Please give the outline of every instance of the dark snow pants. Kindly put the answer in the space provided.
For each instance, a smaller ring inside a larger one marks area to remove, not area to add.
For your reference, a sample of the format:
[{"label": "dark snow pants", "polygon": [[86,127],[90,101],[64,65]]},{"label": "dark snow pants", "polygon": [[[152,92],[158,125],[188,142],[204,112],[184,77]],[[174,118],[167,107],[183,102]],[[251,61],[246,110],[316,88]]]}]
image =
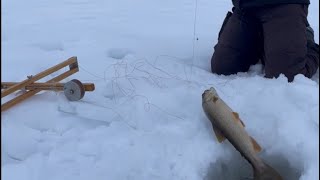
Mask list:
[{"label": "dark snow pants", "polygon": [[302,74],[310,78],[317,70],[319,66],[319,46],[314,43],[307,43],[306,33],[308,6],[299,4],[287,4],[283,5],[270,6],[241,10],[237,8],[233,8],[232,13],[228,12],[227,16],[224,21],[221,29],[219,33],[218,42],[215,46],[213,55],[211,61],[211,68],[213,73],[228,75],[247,71],[251,65],[256,64],[260,59],[265,66],[265,76],[268,78],[278,77],[280,74],[284,74],[288,79],[288,81],[292,81],[297,74]]}]

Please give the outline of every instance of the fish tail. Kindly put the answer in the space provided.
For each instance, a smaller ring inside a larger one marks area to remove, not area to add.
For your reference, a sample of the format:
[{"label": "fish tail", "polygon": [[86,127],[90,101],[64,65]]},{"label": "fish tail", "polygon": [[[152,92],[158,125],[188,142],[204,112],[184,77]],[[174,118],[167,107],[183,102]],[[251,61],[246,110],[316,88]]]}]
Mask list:
[{"label": "fish tail", "polygon": [[257,168],[254,168],[254,180],[283,180],[283,179],[279,173],[273,168],[269,165],[263,162],[263,164]]}]

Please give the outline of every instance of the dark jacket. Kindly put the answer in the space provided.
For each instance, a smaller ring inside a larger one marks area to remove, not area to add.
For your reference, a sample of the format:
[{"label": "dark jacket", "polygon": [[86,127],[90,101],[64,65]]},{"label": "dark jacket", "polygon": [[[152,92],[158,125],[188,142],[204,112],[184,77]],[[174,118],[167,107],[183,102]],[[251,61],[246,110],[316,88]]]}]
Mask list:
[{"label": "dark jacket", "polygon": [[232,0],[234,6],[240,8],[244,8],[259,7],[267,5],[287,4],[310,4],[310,0]]}]

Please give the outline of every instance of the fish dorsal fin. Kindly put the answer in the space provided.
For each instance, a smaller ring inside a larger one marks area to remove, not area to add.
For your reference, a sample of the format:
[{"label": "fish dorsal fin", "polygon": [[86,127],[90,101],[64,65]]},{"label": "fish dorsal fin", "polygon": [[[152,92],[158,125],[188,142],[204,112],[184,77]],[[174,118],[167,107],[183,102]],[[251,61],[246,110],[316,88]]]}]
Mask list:
[{"label": "fish dorsal fin", "polygon": [[226,138],[219,129],[213,126],[213,129],[216,136],[219,142],[219,143],[223,142]]},{"label": "fish dorsal fin", "polygon": [[243,128],[244,126],[245,128],[245,125],[241,119],[240,118],[238,113],[236,112],[232,112],[235,118],[236,122],[240,122]]},{"label": "fish dorsal fin", "polygon": [[254,138],[250,137],[253,147],[256,153],[257,153],[261,152],[262,148],[256,141]]}]

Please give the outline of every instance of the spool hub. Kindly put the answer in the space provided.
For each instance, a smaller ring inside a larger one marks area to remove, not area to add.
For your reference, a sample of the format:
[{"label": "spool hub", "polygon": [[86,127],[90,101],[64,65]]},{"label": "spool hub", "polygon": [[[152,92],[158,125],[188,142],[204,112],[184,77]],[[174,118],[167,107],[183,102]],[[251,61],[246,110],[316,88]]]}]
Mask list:
[{"label": "spool hub", "polygon": [[72,80],[64,84],[64,93],[66,97],[69,101],[77,101],[83,98],[85,93],[85,89],[83,85],[79,80],[75,79]]}]

